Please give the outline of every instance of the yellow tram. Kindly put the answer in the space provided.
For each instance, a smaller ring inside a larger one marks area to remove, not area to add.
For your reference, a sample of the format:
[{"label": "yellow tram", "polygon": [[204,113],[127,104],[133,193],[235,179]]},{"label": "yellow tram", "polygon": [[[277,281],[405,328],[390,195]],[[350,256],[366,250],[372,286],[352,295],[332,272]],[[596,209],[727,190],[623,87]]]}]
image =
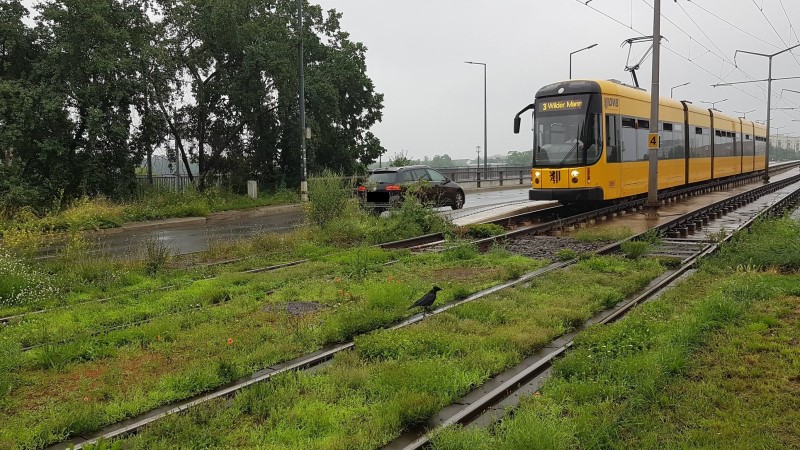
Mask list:
[{"label": "yellow tram", "polygon": [[[522,113],[533,110],[534,124],[534,142],[531,200],[558,200],[564,203],[603,201],[646,195],[648,187],[648,139],[651,98],[648,92],[614,81],[572,80],[544,86],[536,95],[535,102],[518,113],[515,119],[515,133],[519,133]],[[730,117],[713,110],[698,107],[688,102],[661,98],[659,108],[659,131],[660,137],[658,189],[664,190],[765,169],[766,127],[743,119]]]}]

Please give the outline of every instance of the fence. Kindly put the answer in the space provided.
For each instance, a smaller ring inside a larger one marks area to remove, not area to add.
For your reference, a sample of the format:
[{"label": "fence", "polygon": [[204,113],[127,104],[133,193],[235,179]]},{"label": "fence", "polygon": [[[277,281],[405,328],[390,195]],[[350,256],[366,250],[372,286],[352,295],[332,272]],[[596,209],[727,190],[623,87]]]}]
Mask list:
[{"label": "fence", "polygon": [[516,184],[522,185],[531,178],[531,171],[530,166],[488,166],[485,171],[482,165],[481,167],[436,168],[436,170],[459,184],[469,184],[474,183],[476,187],[480,187],[485,184],[502,186]]},{"label": "fence", "polygon": [[[144,190],[151,188],[164,189],[176,191],[181,191],[189,189],[195,186],[190,179],[188,175],[182,175],[178,176],[172,175],[165,175],[153,176],[151,186],[150,179],[147,175],[137,175],[137,189]],[[222,174],[218,174],[208,180],[208,185],[216,185],[221,184],[224,178]],[[195,181],[198,179],[195,175]]]},{"label": "fence", "polygon": [[[495,165],[497,166],[488,166],[485,171],[483,166],[438,168],[434,168],[447,177],[462,185],[476,185],[474,187],[491,186],[523,185],[531,180],[531,171],[530,166]],[[177,191],[182,191],[194,186],[187,175],[176,176],[172,175],[153,175],[152,187]],[[137,175],[137,186],[139,190],[146,190],[151,186],[147,175]],[[209,185],[220,185],[226,177],[222,174],[217,174],[209,181]]]}]

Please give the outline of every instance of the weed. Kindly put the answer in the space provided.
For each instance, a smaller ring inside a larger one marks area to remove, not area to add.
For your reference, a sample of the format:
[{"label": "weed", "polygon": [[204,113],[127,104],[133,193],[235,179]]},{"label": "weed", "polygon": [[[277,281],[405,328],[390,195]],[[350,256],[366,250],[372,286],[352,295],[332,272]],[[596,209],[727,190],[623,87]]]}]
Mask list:
[{"label": "weed", "polygon": [[347,204],[355,202],[353,191],[354,187],[352,182],[346,181],[338,174],[327,169],[320,175],[309,179],[308,188],[309,201],[306,205],[306,212],[310,222],[320,227],[324,227],[332,222],[341,215],[347,208]]},{"label": "weed", "polygon": [[569,261],[578,258],[578,252],[572,249],[565,248],[558,251],[555,256],[558,261]]},{"label": "weed", "polygon": [[628,259],[638,259],[645,255],[650,249],[651,245],[649,242],[643,241],[627,241],[621,244],[621,249]]},{"label": "weed", "polygon": [[663,236],[661,231],[655,228],[649,229],[638,238],[639,241],[647,242],[649,244],[653,246],[659,245],[662,241]]},{"label": "weed", "polygon": [[152,276],[159,272],[168,261],[172,253],[170,244],[158,238],[154,238],[152,239],[148,239],[143,242],[144,250],[144,265],[145,271],[148,275]]},{"label": "weed", "polygon": [[445,261],[463,261],[473,259],[479,255],[479,251],[476,245],[469,243],[458,242],[450,244],[442,253],[442,256]]},{"label": "weed", "polygon": [[57,291],[50,281],[48,276],[34,269],[16,257],[0,251],[0,309],[12,308],[26,305],[46,302],[54,297]]},{"label": "weed", "polygon": [[504,234],[505,230],[502,226],[494,224],[471,224],[466,227],[466,235],[476,239],[483,239],[492,237]]}]

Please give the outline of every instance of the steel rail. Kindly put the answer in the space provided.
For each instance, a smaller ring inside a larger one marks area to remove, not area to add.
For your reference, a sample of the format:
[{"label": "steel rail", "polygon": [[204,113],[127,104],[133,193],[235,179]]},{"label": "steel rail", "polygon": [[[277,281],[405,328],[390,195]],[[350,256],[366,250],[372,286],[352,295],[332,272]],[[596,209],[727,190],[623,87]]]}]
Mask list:
[{"label": "steel rail", "polygon": [[[644,204],[646,199],[634,199],[634,200],[558,219],[549,223],[535,225],[506,234],[510,237],[525,234],[537,233],[542,234],[564,226],[587,221],[594,218],[638,207]],[[754,179],[759,178],[760,174],[750,173],[722,180],[716,180],[712,183],[694,186],[675,191],[663,192],[658,198],[662,200],[689,195],[702,191],[707,192],[711,190]],[[444,233],[435,233],[407,239],[380,244],[374,247],[386,249],[420,249],[428,246],[441,244],[445,239]],[[117,297],[106,298],[38,310],[0,318],[0,326],[35,315],[92,304],[103,303],[116,299]],[[521,222],[527,222],[544,212],[551,211],[555,208],[549,208],[521,214],[510,217],[484,222],[510,228]],[[265,267],[246,270],[239,273],[253,274],[262,273],[300,265],[310,261],[310,259],[304,259]],[[800,166],[800,162],[792,162],[770,167],[771,172],[779,173]],[[136,292],[146,294],[175,288],[175,285],[161,286],[155,290],[145,290]],[[497,238],[489,238],[475,242],[480,246],[498,242]],[[245,259],[241,258],[227,261],[224,263],[234,263]],[[211,280],[217,277],[210,277],[190,282]],[[213,266],[218,264],[212,263],[207,266]],[[321,256],[324,258],[335,254]]]},{"label": "steel rail", "polygon": [[[244,388],[260,382],[266,381],[277,375],[291,371],[307,369],[318,366],[332,359],[336,354],[353,348],[354,340],[346,343],[327,347],[316,352],[261,370],[246,378],[229,384],[205,394],[168,405],[104,428],[96,432],[82,436],[77,436],[47,448],[50,449],[73,448],[78,449],[105,439],[110,439],[134,432],[149,424],[166,416],[181,412],[189,408],[215,399],[229,397]],[[495,293],[527,282],[535,278],[574,264],[576,260],[553,263],[548,266],[528,273],[516,279],[481,291],[463,299],[446,304],[426,314],[417,314],[386,328],[394,330],[406,327],[422,321],[428,316],[437,315],[463,304],[474,301]],[[635,238],[633,237],[607,246],[594,253],[605,254],[619,250],[622,243]],[[774,185],[781,183],[775,181]]]},{"label": "steel rail", "polygon": [[[559,343],[555,349],[531,361],[527,360],[521,364],[495,377],[496,380],[506,374],[513,373],[509,378],[475,400],[460,400],[466,405],[441,423],[435,429],[429,430],[408,444],[401,444],[404,436],[388,444],[385,448],[401,448],[405,450],[412,450],[430,447],[431,436],[449,426],[473,423],[501,402],[513,395],[533,380],[542,381],[536,377],[544,377],[556,359],[565,354],[574,343],[574,339],[570,338],[565,341],[563,336],[549,344]],[[732,233],[719,242],[708,243],[683,262],[679,268],[669,272],[632,299],[623,301],[613,307],[595,315],[587,324],[608,324],[619,320],[625,316],[635,307],[652,299],[671,287],[676,281],[695,268],[698,262],[716,252],[722,244],[732,239],[735,233]],[[800,203],[800,185],[792,192],[746,221],[735,231],[739,232],[749,228],[764,217],[776,214]],[[757,188],[762,197],[800,182],[800,175]],[[726,206],[740,197],[744,199],[751,196],[752,192],[747,192],[711,205],[706,209],[710,210]],[[682,217],[656,227],[663,232],[683,222]],[[569,334],[574,337],[580,329]],[[630,239],[641,237],[644,233]],[[520,365],[525,368],[519,372]],[[744,206],[748,201],[738,206]],[[411,439],[405,436],[406,441]]]}]

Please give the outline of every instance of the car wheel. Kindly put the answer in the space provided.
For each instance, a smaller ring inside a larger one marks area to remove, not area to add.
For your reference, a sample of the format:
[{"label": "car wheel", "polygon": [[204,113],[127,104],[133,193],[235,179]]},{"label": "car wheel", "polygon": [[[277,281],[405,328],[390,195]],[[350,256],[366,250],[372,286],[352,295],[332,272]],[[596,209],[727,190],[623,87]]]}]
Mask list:
[{"label": "car wheel", "polygon": [[451,205],[453,210],[458,210],[463,208],[465,201],[465,197],[463,192],[461,191],[457,191],[455,195],[454,201],[452,205]]}]

